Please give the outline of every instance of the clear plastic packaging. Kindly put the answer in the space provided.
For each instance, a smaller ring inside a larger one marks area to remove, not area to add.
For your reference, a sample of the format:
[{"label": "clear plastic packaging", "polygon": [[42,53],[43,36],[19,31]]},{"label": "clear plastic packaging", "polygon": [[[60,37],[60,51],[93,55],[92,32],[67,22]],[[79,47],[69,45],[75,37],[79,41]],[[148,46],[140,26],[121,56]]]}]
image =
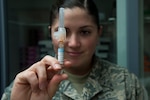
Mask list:
[{"label": "clear plastic packaging", "polygon": [[66,37],[66,29],[64,27],[64,8],[60,8],[59,11],[59,24],[58,31],[54,33],[55,40],[56,38],[58,41],[58,53],[57,57],[60,64],[63,64],[64,62],[64,44]]}]

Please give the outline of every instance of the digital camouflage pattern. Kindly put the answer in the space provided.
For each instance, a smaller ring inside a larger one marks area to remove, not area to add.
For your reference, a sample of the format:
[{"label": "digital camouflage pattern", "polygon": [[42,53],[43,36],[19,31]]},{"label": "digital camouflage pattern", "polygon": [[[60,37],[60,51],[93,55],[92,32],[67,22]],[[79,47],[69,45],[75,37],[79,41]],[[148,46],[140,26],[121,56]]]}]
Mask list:
[{"label": "digital camouflage pattern", "polygon": [[[77,92],[69,80],[62,81],[58,90],[53,98],[53,100],[148,100],[145,98],[144,89],[138,79],[134,74],[130,73],[126,69],[111,63],[104,60],[98,59],[100,58],[95,58],[93,62],[93,68],[83,88],[82,94],[81,95],[77,93]],[[5,91],[1,100],[10,100],[10,96],[12,85],[10,85]]]}]

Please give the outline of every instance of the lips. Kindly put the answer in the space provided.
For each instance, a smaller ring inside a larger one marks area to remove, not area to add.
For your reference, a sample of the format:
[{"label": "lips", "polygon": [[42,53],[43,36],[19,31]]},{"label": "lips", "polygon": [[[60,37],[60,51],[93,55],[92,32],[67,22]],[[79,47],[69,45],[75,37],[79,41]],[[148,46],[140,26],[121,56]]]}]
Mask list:
[{"label": "lips", "polygon": [[78,57],[79,56],[83,53],[82,52],[72,51],[67,51],[67,53],[66,51],[67,55],[74,57]]}]

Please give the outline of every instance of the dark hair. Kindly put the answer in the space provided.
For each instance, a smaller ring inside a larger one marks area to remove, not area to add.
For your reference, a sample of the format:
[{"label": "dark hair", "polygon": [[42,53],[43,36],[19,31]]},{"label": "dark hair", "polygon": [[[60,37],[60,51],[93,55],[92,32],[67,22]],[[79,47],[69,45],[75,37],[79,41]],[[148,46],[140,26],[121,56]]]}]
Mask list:
[{"label": "dark hair", "polygon": [[60,7],[67,8],[71,8],[69,9],[76,7],[82,8],[86,10],[87,10],[87,11],[92,17],[94,21],[98,28],[99,28],[99,21],[98,10],[93,0],[56,0],[56,3],[53,5],[52,6],[50,13],[50,26],[52,25],[54,21],[58,16],[59,9]]}]

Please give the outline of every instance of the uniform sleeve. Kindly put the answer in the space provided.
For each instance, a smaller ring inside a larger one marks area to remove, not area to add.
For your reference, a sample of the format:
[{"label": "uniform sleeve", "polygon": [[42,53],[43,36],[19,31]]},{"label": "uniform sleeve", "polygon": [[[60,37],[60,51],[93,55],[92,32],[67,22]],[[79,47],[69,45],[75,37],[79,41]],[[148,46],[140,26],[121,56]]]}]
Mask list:
[{"label": "uniform sleeve", "polygon": [[146,89],[145,89],[139,81],[137,77],[138,76],[136,76],[133,74],[131,74],[127,72],[125,72],[125,78],[126,76],[125,81],[126,86],[125,84],[126,88],[125,86],[126,89],[126,92],[127,100],[148,100],[148,97]]},{"label": "uniform sleeve", "polygon": [[1,100],[10,100],[11,90],[12,90],[13,82],[12,82],[9,86],[5,88],[4,93],[2,95]]}]

